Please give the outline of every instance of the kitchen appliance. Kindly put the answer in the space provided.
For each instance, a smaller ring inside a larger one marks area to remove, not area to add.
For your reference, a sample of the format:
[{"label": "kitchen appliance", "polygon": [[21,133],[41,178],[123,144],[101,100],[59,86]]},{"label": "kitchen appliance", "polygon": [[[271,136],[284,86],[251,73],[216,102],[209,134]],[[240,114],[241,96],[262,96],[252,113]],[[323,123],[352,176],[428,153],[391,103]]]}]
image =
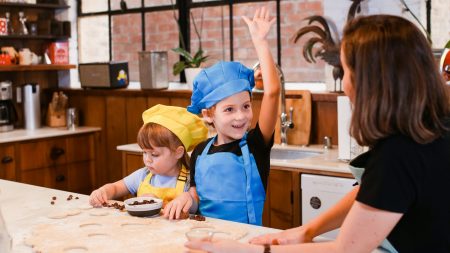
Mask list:
[{"label": "kitchen appliance", "polygon": [[40,89],[38,83],[28,83],[23,86],[23,106],[25,125],[25,129],[29,130],[33,130],[37,129],[41,127],[40,98]]},{"label": "kitchen appliance", "polygon": [[14,129],[14,124],[16,123],[17,119],[17,113],[14,106],[12,99],[12,83],[9,81],[2,81],[4,82],[0,82],[0,132],[10,131]]},{"label": "kitchen appliance", "polygon": [[[330,208],[340,200],[345,195],[353,189],[356,179],[343,178],[327,176],[305,174],[301,174],[302,205],[302,224],[304,225],[322,213]],[[338,233],[338,229],[336,229],[319,236],[326,240],[331,240],[335,239]]]},{"label": "kitchen appliance", "polygon": [[347,96],[338,96],[337,99],[338,126],[338,144],[339,142],[338,151],[338,159],[348,161],[354,158],[360,154],[368,150],[368,147],[364,147],[359,145],[356,141],[350,134],[350,123],[352,115],[352,108],[350,100]]},{"label": "kitchen appliance", "polygon": [[85,88],[124,88],[128,86],[129,82],[128,62],[106,62],[104,63],[91,63],[79,64],[79,68],[80,80],[81,86]]},{"label": "kitchen appliance", "polygon": [[164,89],[168,88],[168,56],[167,51],[143,51],[138,53],[139,55],[139,74],[141,86],[142,89]]}]

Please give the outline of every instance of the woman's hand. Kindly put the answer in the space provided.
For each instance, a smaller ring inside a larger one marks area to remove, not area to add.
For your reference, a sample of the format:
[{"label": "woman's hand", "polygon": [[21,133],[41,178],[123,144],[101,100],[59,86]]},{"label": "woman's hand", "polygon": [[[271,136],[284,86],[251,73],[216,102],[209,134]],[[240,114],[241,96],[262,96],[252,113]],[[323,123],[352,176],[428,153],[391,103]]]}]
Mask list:
[{"label": "woman's hand", "polygon": [[248,25],[251,36],[254,43],[257,41],[266,40],[266,38],[269,32],[271,27],[275,22],[275,18],[270,19],[269,11],[268,11],[266,7],[262,7],[257,9],[252,20],[251,20],[245,16],[242,17],[243,19],[246,23]]},{"label": "woman's hand", "polygon": [[176,219],[180,219],[180,216],[182,212],[184,213],[188,213],[190,208],[193,204],[193,200],[189,192],[184,192],[176,198],[169,202],[164,208],[163,217],[170,219],[168,220]]},{"label": "woman's hand", "polygon": [[249,242],[253,244],[260,244],[258,245],[267,244],[277,245],[294,244],[312,242],[312,237],[308,235],[307,231],[303,226],[295,228],[276,233],[262,235],[251,239]]},{"label": "woman's hand", "polygon": [[185,243],[185,246],[190,249],[201,250],[205,251],[209,253],[227,253],[234,252],[232,253],[249,252],[262,252],[263,248],[258,245],[253,245],[241,243],[233,240],[218,240],[213,242],[205,241],[189,241]]}]

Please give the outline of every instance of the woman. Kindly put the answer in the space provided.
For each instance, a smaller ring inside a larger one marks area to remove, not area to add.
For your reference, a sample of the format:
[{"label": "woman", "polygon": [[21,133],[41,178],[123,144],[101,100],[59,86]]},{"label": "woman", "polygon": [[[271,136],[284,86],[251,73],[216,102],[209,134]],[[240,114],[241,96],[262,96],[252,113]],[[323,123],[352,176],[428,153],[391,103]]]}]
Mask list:
[{"label": "woman", "polygon": [[[243,244],[232,241],[206,242],[187,242],[186,247],[214,252],[370,252],[381,244],[392,252],[450,252],[450,189],[447,185],[450,180],[450,149],[449,122],[450,110],[448,89],[438,71],[428,42],[421,32],[410,22],[398,16],[376,15],[355,19],[345,27],[341,51],[341,60],[345,73],[343,80],[344,91],[351,101],[354,108],[350,132],[360,145],[369,146],[370,150],[349,163],[356,178],[361,179],[360,185],[348,194],[334,207],[304,226],[252,239],[250,244]],[[335,241],[319,243],[310,243],[313,237],[339,227],[341,231]]]}]

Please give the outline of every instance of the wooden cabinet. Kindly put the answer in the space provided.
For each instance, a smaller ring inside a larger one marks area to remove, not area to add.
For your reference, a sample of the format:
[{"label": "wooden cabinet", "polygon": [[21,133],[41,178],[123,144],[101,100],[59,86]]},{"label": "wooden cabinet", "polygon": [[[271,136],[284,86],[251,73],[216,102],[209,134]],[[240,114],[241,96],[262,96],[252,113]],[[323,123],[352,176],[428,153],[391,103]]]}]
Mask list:
[{"label": "wooden cabinet", "polygon": [[132,173],[136,170],[141,168],[145,166],[144,165],[142,154],[131,152],[123,151],[122,154],[122,173],[123,177],[124,177]]},{"label": "wooden cabinet", "polygon": [[3,144],[5,145],[0,145],[0,156],[1,154],[0,161],[0,178],[2,179],[11,180],[15,180],[16,178],[16,172],[15,174],[16,166],[16,158],[14,146],[13,144]]},{"label": "wooden cabinet", "polygon": [[300,173],[293,171],[284,170],[276,167],[272,167],[269,176],[265,207],[264,206],[263,224],[264,226],[282,229],[286,229],[298,226],[300,225],[301,217],[300,212],[301,208],[300,199]]},{"label": "wooden cabinet", "polygon": [[326,171],[296,168],[291,168],[272,166],[269,176],[267,193],[266,196],[266,201],[263,214],[263,225],[269,227],[280,229],[286,229],[296,227],[301,225],[302,216],[301,181],[301,176],[303,173],[347,178],[354,178],[350,173],[346,173]]},{"label": "wooden cabinet", "polygon": [[2,154],[0,172],[0,178],[10,180],[41,186],[75,192],[89,194],[95,186],[96,152],[95,147],[96,133],[83,133],[69,136],[42,139],[3,144],[0,145],[0,154]]}]

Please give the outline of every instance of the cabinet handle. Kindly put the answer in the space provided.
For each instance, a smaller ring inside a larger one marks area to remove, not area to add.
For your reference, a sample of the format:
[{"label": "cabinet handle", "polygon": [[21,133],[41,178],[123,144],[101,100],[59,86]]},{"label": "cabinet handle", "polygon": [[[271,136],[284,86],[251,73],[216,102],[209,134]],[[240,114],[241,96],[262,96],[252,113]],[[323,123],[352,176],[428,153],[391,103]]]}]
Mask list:
[{"label": "cabinet handle", "polygon": [[14,159],[10,156],[4,156],[1,161],[2,165],[3,164],[11,163],[13,160]]},{"label": "cabinet handle", "polygon": [[54,146],[51,150],[50,157],[52,160],[56,160],[62,155],[65,153],[65,150],[61,148],[55,147]]},{"label": "cabinet handle", "polygon": [[65,180],[65,176],[63,175],[57,175],[55,179],[57,183],[58,182],[63,182]]}]

